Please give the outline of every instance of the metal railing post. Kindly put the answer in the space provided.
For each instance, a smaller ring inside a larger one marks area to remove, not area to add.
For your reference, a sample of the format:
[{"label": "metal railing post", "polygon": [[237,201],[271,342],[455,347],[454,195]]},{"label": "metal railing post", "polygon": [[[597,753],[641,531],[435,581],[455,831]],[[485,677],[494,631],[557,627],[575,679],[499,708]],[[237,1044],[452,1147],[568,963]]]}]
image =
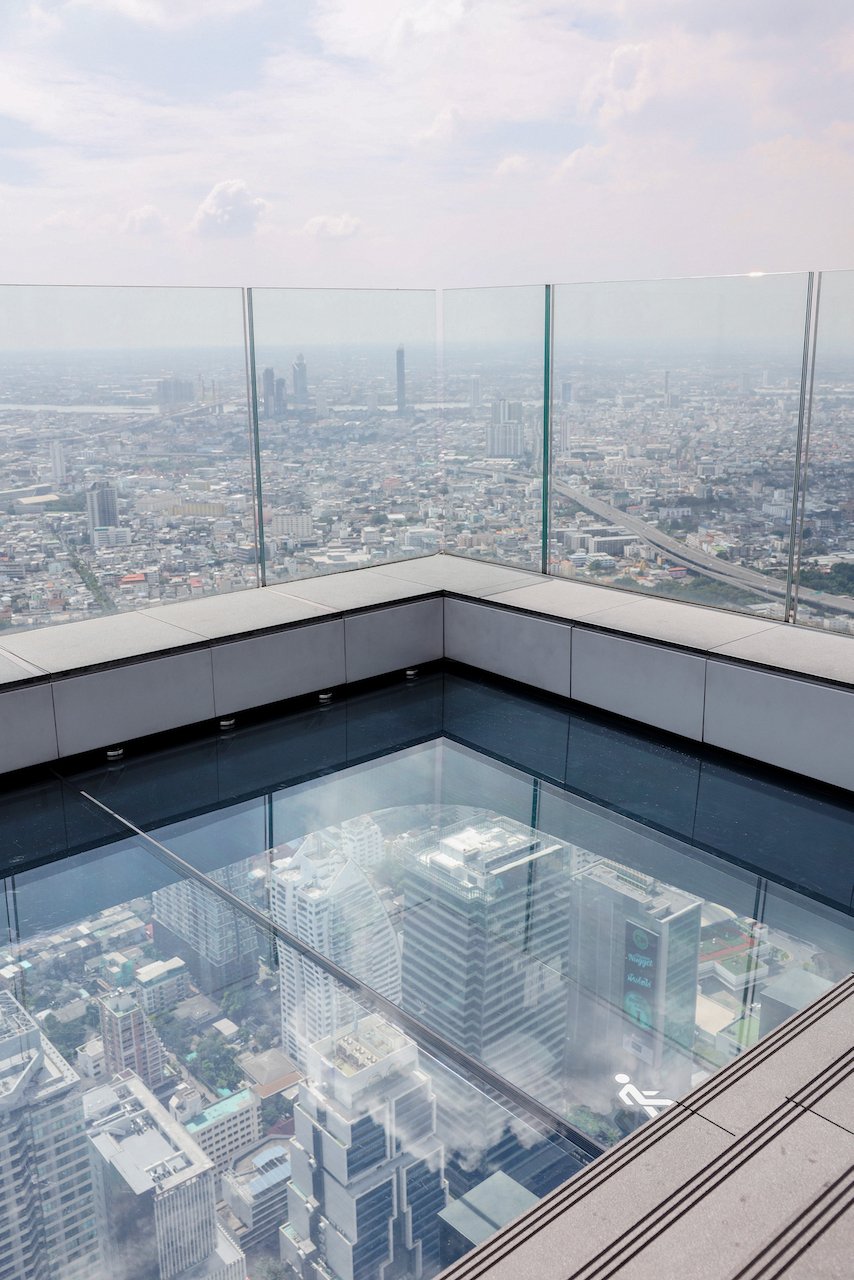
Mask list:
[{"label": "metal railing post", "polygon": [[553,285],[545,284],[544,336],[543,407],[541,544],[541,572],[546,575],[549,570],[550,536],[550,504],[552,397],[552,371],[554,348],[554,314]]},{"label": "metal railing post", "polygon": [[256,576],[260,587],[266,586],[266,555],[263,512],[258,402],[252,288],[245,288],[243,292],[244,316],[244,331],[248,406],[253,482],[253,499],[258,565]]},{"label": "metal railing post", "polygon": [[814,272],[808,272],[807,291],[798,414],[790,523],[790,533],[784,611],[784,622],[794,622],[794,585],[796,554],[796,544],[798,536],[798,514],[800,507],[802,486],[804,477],[803,464],[807,395],[810,364],[811,340],[814,324]]},{"label": "metal railing post", "polygon": [[802,459],[799,507],[793,579],[791,621],[794,625],[797,621],[798,602],[803,544],[803,533],[805,513],[805,502],[808,480],[809,455],[818,330],[819,326],[822,273],[818,272],[816,276],[812,316],[812,336],[809,375],[802,446]]}]

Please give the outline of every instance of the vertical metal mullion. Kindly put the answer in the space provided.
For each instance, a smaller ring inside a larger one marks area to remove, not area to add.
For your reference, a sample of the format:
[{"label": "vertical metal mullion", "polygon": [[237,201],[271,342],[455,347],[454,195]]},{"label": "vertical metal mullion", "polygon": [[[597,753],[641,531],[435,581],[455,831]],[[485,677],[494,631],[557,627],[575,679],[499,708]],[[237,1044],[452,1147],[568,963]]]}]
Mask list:
[{"label": "vertical metal mullion", "polygon": [[544,375],[542,475],[541,548],[541,572],[547,575],[549,568],[550,528],[550,503],[552,392],[553,336],[554,330],[553,285],[545,284],[544,337]]},{"label": "vertical metal mullion", "polygon": [[813,400],[818,332],[819,326],[822,273],[818,272],[816,277],[812,317],[812,335],[808,390],[807,395],[802,453],[802,462],[796,552],[793,577],[792,606],[791,623],[796,624],[797,614],[803,542],[803,532],[805,513],[805,501],[808,482],[808,473],[812,410]]},{"label": "vertical metal mullion", "polygon": [[[447,551],[448,541],[448,508],[450,500],[449,469],[445,448],[446,424],[445,366],[444,335],[444,292],[442,288],[437,288],[434,295],[434,349],[436,388],[439,399],[439,406],[436,416],[436,464],[436,471],[439,485],[449,490],[442,495],[442,508],[443,512],[440,545],[442,552]],[[442,469],[438,464],[442,458]]]},{"label": "vertical metal mullion", "polygon": [[792,622],[794,574],[798,516],[802,478],[803,449],[811,343],[813,324],[814,272],[808,272],[801,374],[792,500],[790,522],[790,532],[784,612],[784,622]]},{"label": "vertical metal mullion", "polygon": [[258,560],[256,578],[260,587],[266,586],[266,553],[264,532],[258,402],[252,289],[243,289],[245,354],[247,378],[247,395],[253,480],[253,502]]}]

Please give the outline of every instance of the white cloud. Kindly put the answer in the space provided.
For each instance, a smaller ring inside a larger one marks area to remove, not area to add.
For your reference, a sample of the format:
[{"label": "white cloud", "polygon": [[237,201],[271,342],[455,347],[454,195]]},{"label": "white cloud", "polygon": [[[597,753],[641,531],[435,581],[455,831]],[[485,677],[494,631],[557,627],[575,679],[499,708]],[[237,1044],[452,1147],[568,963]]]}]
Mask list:
[{"label": "white cloud", "polygon": [[155,234],[165,228],[167,220],[156,206],[150,204],[146,204],[128,212],[121,224],[121,230],[126,233],[137,235],[150,235]]},{"label": "white cloud", "polygon": [[361,226],[360,220],[345,212],[337,215],[316,215],[307,221],[303,229],[308,235],[320,239],[342,239],[351,238],[359,233]]},{"label": "white cloud", "polygon": [[337,56],[364,59],[393,59],[400,56],[407,46],[417,42],[428,42],[459,30],[464,23],[469,12],[484,0],[369,0],[316,0],[314,26],[328,50]]},{"label": "white cloud", "polygon": [[190,230],[201,235],[247,236],[252,234],[269,206],[265,200],[252,196],[246,182],[241,179],[229,179],[217,183],[199,206],[190,225]]},{"label": "white cloud", "polygon": [[79,231],[86,228],[86,218],[83,212],[78,209],[61,208],[43,218],[39,224],[39,228],[53,232]]},{"label": "white cloud", "polygon": [[559,179],[569,177],[582,182],[598,184],[609,180],[613,172],[613,161],[610,149],[606,146],[599,147],[587,144],[572,151],[558,166],[554,176]]},{"label": "white cloud", "polygon": [[[278,0],[266,0],[270,31],[249,51],[234,43],[232,76],[217,80],[226,32],[216,18],[253,8],[257,0],[15,0],[0,0],[0,115],[9,116],[22,180],[3,187],[7,272],[91,278],[233,282],[277,278],[307,284],[469,284],[590,274],[700,273],[759,265],[768,269],[850,263],[854,141],[850,73],[854,63],[854,13],[839,1],[798,16],[795,0],[602,0],[382,0],[317,0],[292,12]],[[98,13],[128,18],[114,59],[86,57],[82,38]],[[196,67],[211,66],[210,76],[180,75],[191,22]],[[329,254],[329,241],[357,234],[363,221],[358,253]],[[211,191],[211,138],[216,144],[216,173],[243,176]],[[142,234],[158,225],[148,208],[169,213],[173,235]],[[157,63],[130,20],[157,33]],[[225,256],[218,236],[234,236]]]},{"label": "white cloud", "polygon": [[462,125],[462,117],[458,108],[453,105],[448,105],[438,112],[428,127],[416,132],[413,140],[418,143],[440,143],[449,141],[459,133]]},{"label": "white cloud", "polygon": [[168,30],[176,30],[200,23],[222,18],[230,18],[259,7],[265,0],[67,0],[67,9],[91,9],[116,15],[138,24]]},{"label": "white cloud", "polygon": [[531,162],[526,156],[519,154],[511,154],[503,158],[495,168],[495,176],[501,178],[527,172],[531,167]]}]

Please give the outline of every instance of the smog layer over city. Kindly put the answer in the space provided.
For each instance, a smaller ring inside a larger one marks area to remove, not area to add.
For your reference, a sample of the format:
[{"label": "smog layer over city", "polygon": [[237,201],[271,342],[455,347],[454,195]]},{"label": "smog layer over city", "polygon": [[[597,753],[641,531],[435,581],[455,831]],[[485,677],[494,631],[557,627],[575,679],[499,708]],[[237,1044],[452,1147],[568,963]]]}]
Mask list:
[{"label": "smog layer over city", "polygon": [[[443,550],[567,576],[781,619],[784,615],[787,573],[798,572],[798,620],[847,632],[854,621],[854,372],[845,330],[836,333],[833,289],[826,290],[824,345],[819,345],[811,401],[802,400],[802,277],[557,288],[549,376],[549,541],[543,549],[544,321],[542,289],[449,291],[438,314],[430,292],[255,291],[253,389],[249,393],[240,291],[147,291],[35,290],[22,325],[7,321],[2,334],[16,339],[0,357],[0,627],[39,626],[258,586],[273,583]],[[806,466],[793,501],[798,440]]]}]

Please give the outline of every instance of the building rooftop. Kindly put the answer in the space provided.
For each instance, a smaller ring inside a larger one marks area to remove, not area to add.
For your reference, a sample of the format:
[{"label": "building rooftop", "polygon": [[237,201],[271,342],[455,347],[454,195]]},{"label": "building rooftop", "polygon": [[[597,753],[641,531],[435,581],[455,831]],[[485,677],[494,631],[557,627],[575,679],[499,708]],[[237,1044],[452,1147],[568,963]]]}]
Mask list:
[{"label": "building rooftop", "polygon": [[191,1134],[217,1121],[237,1113],[257,1101],[250,1089],[243,1089],[228,1096],[212,1104],[184,1122],[184,1126]]},{"label": "building rooftop", "polygon": [[452,1201],[439,1214],[440,1218],[474,1246],[492,1237],[497,1230],[518,1218],[539,1202],[537,1197],[506,1174],[500,1169],[457,1200]]}]

